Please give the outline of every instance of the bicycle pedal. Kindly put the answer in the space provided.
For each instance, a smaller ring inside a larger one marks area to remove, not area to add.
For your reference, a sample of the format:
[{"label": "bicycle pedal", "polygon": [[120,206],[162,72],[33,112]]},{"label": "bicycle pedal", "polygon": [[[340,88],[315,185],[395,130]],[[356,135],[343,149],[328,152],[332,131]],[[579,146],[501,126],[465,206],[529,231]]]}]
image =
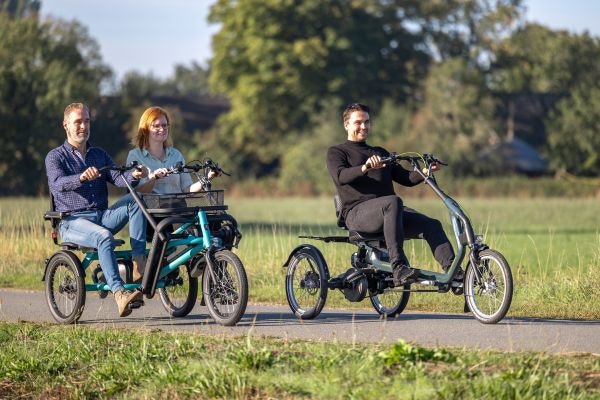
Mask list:
[{"label": "bicycle pedal", "polygon": [[128,308],[131,309],[136,309],[141,307],[145,305],[144,301],[142,300],[138,300],[140,301],[133,301],[128,304]]}]

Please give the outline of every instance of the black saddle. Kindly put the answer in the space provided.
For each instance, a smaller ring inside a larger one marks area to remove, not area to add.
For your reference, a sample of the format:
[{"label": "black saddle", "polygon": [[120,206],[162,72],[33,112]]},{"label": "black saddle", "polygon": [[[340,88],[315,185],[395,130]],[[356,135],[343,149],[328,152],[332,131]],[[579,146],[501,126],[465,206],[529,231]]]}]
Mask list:
[{"label": "black saddle", "polygon": [[[68,216],[68,213],[59,212],[55,211],[55,205],[54,200],[52,194],[50,194],[50,209],[44,213],[44,220],[50,221],[52,228],[51,235],[53,240],[56,245],[60,245],[63,250],[78,250],[84,252],[88,252],[97,251],[97,249],[83,246],[70,242],[58,242],[58,227],[60,222],[64,217]],[[120,239],[114,239],[113,242],[114,246],[117,247],[125,244],[125,241]]]},{"label": "black saddle", "polygon": [[[349,230],[348,235],[349,242],[379,241],[384,241],[384,237],[383,232],[379,232],[371,233]],[[342,204],[341,199],[337,193],[334,196],[334,204],[336,213],[337,221],[337,225],[343,229],[348,230],[342,212]]]}]

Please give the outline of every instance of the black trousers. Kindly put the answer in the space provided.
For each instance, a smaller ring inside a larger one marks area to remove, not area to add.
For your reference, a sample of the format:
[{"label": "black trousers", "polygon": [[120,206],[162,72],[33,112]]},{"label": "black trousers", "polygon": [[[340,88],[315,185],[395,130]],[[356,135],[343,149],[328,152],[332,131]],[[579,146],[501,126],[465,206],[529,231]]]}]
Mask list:
[{"label": "black trousers", "polygon": [[410,265],[403,249],[403,242],[405,238],[412,239],[425,239],[429,246],[436,260],[441,266],[443,270],[447,270],[451,265],[455,256],[454,251],[446,235],[440,222],[403,205],[402,199],[394,195],[390,195],[368,200],[358,204],[347,213],[345,221],[348,229],[368,233],[383,232],[392,265],[399,262],[406,266]]}]

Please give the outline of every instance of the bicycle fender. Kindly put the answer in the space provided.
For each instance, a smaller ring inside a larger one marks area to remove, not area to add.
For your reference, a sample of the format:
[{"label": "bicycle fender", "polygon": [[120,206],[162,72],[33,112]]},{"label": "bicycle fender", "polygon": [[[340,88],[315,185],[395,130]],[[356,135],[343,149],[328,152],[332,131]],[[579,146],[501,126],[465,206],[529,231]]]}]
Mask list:
[{"label": "bicycle fender", "polygon": [[301,244],[292,250],[286,261],[282,266],[282,268],[287,268],[291,260],[296,253],[303,249],[308,249],[312,252],[315,253],[316,256],[324,261],[324,258],[322,254],[318,248],[313,245],[309,244]]},{"label": "bicycle fender", "polygon": [[46,259],[45,260],[45,266],[43,274],[41,281],[44,282],[47,271],[48,266],[51,260],[59,254],[64,254],[68,257],[73,261],[75,265],[79,265],[77,269],[80,276],[85,278],[85,272],[82,267],[81,262],[81,260],[72,252],[68,250],[60,250],[52,255],[52,256]]}]

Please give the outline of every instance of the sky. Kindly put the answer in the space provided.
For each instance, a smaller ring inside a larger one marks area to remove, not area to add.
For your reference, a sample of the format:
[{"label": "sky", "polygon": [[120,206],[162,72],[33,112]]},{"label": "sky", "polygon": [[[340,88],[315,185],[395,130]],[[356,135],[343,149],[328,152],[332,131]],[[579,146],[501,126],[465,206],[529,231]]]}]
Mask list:
[{"label": "sky", "polygon": [[[69,21],[75,19],[87,27],[89,33],[100,45],[103,61],[113,69],[119,81],[127,71],[136,70],[143,73],[150,73],[159,78],[166,78],[173,75],[175,64],[190,65],[193,61],[205,66],[212,53],[211,46],[211,36],[218,31],[218,25],[208,23],[207,18],[210,6],[216,2],[213,0],[42,0],[41,17],[49,15]],[[566,29],[575,33],[582,33],[586,31],[595,36],[600,36],[600,25],[597,21],[600,16],[600,0],[524,0],[527,10],[526,17],[528,21],[540,23],[554,29]]]}]

